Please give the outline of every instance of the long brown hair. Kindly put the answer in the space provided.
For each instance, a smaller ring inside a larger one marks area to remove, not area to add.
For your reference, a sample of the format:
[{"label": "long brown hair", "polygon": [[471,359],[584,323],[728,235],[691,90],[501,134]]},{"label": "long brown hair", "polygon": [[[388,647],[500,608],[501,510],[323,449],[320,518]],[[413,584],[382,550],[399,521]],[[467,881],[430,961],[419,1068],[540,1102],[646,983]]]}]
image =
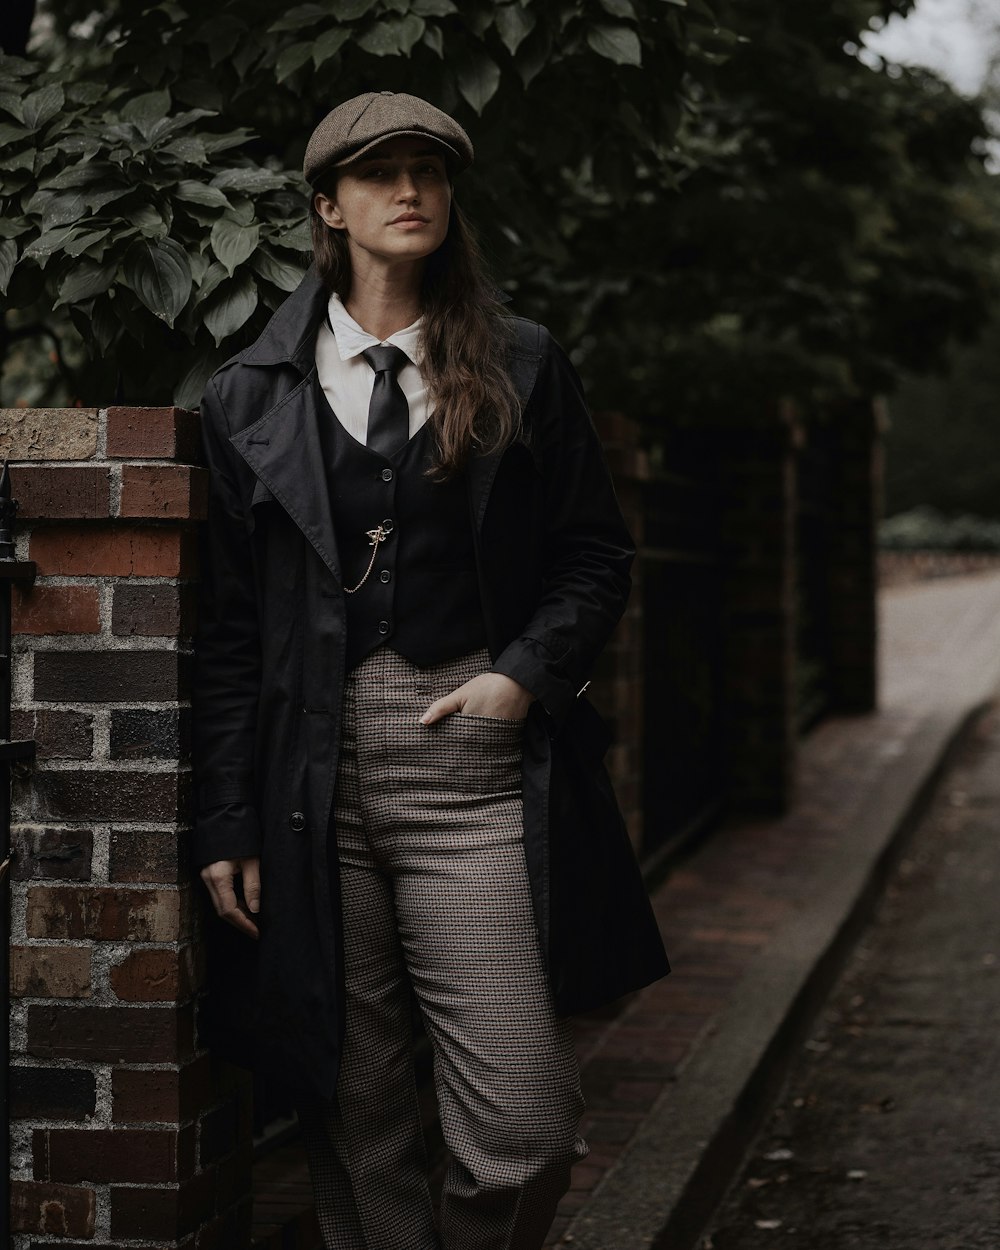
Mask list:
[{"label": "long brown hair", "polygon": [[[427,260],[422,280],[423,369],[431,407],[430,423],[436,439],[437,453],[433,476],[447,480],[461,470],[472,454],[484,454],[503,448],[517,438],[521,422],[520,401],[506,366],[513,339],[513,324],[489,278],[480,247],[464,215],[453,200],[446,239]],[[311,203],[311,219],[314,259],[328,289],[346,299],[351,283],[350,253],[345,232],[328,227]],[[332,199],[336,183],[324,179],[320,190]]]}]

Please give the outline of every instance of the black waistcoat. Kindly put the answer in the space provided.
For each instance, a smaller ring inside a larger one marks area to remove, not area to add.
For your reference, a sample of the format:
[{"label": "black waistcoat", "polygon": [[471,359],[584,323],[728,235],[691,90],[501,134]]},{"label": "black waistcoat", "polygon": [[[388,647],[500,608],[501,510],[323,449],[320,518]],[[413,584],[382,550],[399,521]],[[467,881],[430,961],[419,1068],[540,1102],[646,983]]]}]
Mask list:
[{"label": "black waistcoat", "polygon": [[424,666],[452,659],[486,645],[465,479],[461,475],[446,482],[437,482],[425,474],[432,461],[433,443],[427,422],[407,444],[388,459],[364,447],[346,431],[333,412],[319,384],[317,400],[327,481],[345,588],[355,588],[368,570],[373,551],[368,533],[381,524],[390,536],[378,545],[367,581],[347,597],[347,667],[351,668],[383,642],[412,662]]}]

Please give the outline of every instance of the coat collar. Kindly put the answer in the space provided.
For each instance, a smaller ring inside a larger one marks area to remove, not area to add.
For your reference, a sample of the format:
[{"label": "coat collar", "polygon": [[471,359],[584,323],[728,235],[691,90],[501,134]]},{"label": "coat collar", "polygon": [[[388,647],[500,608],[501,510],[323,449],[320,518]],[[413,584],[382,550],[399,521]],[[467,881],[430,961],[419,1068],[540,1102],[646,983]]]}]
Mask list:
[{"label": "coat collar", "polygon": [[[329,500],[324,459],[319,435],[315,389],[318,384],[314,361],[306,376],[259,420],[231,437],[231,443],[269,493],[281,505],[311,544],[339,583],[340,577],[339,557]],[[255,491],[253,503],[266,498]]]},{"label": "coat collar", "polygon": [[291,363],[304,377],[313,369],[315,361],[315,342],[318,328],[324,318],[329,295],[314,264],[309,269],[296,289],[278,308],[260,336],[240,358],[242,364],[257,366],[269,366]]}]

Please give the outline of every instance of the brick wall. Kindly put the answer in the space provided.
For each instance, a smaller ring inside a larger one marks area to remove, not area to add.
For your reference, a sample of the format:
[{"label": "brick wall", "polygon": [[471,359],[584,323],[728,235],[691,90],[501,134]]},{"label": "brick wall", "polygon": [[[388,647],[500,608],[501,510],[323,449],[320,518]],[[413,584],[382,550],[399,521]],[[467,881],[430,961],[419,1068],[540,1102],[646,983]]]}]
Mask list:
[{"label": "brick wall", "polygon": [[233,1071],[220,1071],[196,1045],[193,1000],[203,975],[198,923],[203,900],[193,890],[185,859],[191,772],[188,761],[190,660],[196,522],[203,513],[206,487],[196,415],[172,409],[0,411],[0,452],[10,457],[13,492],[20,505],[17,554],[39,565],[35,587],[14,591],[14,736],[37,739],[37,764],[14,787],[11,980],[13,1223],[15,1250],[109,1246],[236,1250],[249,1238],[250,1109],[247,1082]]}]

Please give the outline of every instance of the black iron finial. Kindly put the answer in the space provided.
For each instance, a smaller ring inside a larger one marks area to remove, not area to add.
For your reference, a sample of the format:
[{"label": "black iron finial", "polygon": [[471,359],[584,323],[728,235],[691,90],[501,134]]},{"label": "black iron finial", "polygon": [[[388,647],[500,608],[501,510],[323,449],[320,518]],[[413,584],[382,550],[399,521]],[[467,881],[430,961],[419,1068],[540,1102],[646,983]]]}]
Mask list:
[{"label": "black iron finial", "polygon": [[17,501],[12,498],[9,468],[8,462],[4,460],[2,470],[0,474],[0,559],[12,559],[14,553],[13,532],[15,519],[17,511]]}]

